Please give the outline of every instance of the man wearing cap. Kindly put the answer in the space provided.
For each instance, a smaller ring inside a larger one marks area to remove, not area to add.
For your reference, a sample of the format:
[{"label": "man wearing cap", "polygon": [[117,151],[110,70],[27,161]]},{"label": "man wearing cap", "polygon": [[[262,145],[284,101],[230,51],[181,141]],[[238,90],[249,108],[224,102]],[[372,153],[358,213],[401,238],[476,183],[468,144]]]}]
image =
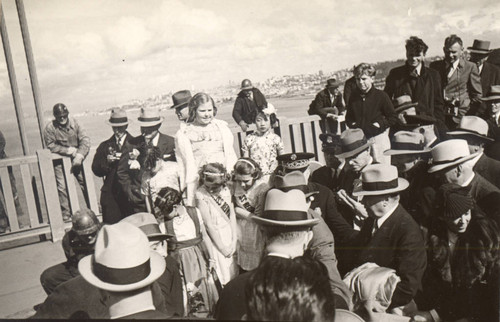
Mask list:
[{"label": "man wearing cap", "polygon": [[480,77],[477,67],[474,63],[467,61],[463,58],[463,43],[460,37],[454,34],[445,39],[443,50],[445,55],[444,60],[435,61],[430,64],[430,68],[437,70],[440,77],[441,87],[444,91],[444,95],[445,105],[449,108],[455,108],[458,110],[448,111],[451,117],[448,122],[448,128],[451,129],[455,127],[461,117],[468,113],[470,108],[472,113],[476,111],[481,102],[482,91]]},{"label": "man wearing cap", "polygon": [[[475,39],[472,47],[468,47],[468,51],[470,52],[470,61],[476,64],[478,68],[481,80],[482,90],[483,96],[488,93],[492,85],[500,85],[500,68],[493,64],[486,61],[491,51],[489,48],[490,46],[490,41],[487,41]],[[478,112],[477,116],[485,117],[486,110],[486,106],[487,105],[483,104]]]},{"label": "man wearing cap", "polygon": [[426,252],[423,237],[418,225],[399,203],[399,193],[408,188],[409,182],[398,176],[397,168],[391,165],[379,164],[373,164],[366,167],[362,172],[362,184],[353,192],[353,196],[363,196],[363,202],[369,216],[365,221],[360,233],[353,231],[353,249],[352,268],[368,262],[375,263],[380,266],[394,269],[401,279],[393,293],[389,309],[404,306],[410,303],[421,286],[421,280],[426,267]]},{"label": "man wearing cap", "polygon": [[404,207],[417,223],[422,224],[423,220],[422,216],[419,196],[422,188],[429,185],[432,180],[427,173],[428,167],[428,159],[430,155],[430,148],[425,147],[425,142],[423,134],[407,131],[399,131],[393,135],[390,149],[383,153],[391,156],[391,162],[397,168],[399,177],[406,179],[409,183],[409,188],[400,193],[400,204]]},{"label": "man wearing cap", "polygon": [[338,123],[337,119],[340,114],[344,113],[345,109],[342,97],[342,95],[339,90],[340,83],[335,79],[328,79],[325,89],[319,92],[309,106],[309,115],[317,115],[321,117],[320,124],[322,132],[337,133],[337,129]]},{"label": "man wearing cap", "polygon": [[336,183],[339,174],[344,163],[343,160],[338,159],[335,154],[340,152],[340,136],[336,134],[328,133],[322,133],[319,137],[322,142],[322,152],[323,150],[326,165],[319,168],[312,172],[311,176],[310,181],[320,184],[329,188],[330,190],[335,191]]},{"label": "man wearing cap", "polygon": [[[431,150],[432,162],[428,172],[435,175],[438,181],[445,183],[454,183],[467,188],[477,205],[492,219],[500,223],[500,190],[494,185],[473,170],[473,165],[470,161],[479,155],[478,152],[471,154],[467,141],[460,139],[451,139],[438,144]],[[433,209],[435,194],[428,193],[426,201],[428,209]],[[433,216],[430,212],[427,216]]]},{"label": "man wearing cap", "polygon": [[124,193],[119,184],[116,175],[118,163],[125,148],[133,138],[128,132],[127,129],[129,122],[127,116],[126,111],[117,108],[112,110],[109,120],[105,122],[112,127],[113,135],[98,146],[92,164],[92,170],[95,175],[99,177],[104,177],[104,183],[101,189],[100,203],[102,208],[103,223],[108,224],[113,224],[121,220],[128,211],[125,207],[127,203],[127,197]]},{"label": "man wearing cap", "polygon": [[[53,106],[53,114],[55,119],[47,124],[43,133],[45,144],[50,151],[72,159],[72,167],[71,171],[76,178],[83,192],[87,205],[89,205],[82,169],[82,163],[89,152],[90,146],[90,139],[87,135],[83,127],[74,119],[69,117],[69,112],[66,106],[62,102]],[[54,169],[61,208],[64,222],[71,220],[71,210],[66,189],[62,160],[54,160],[55,165]]]},{"label": "man wearing cap", "polygon": [[[81,276],[76,277],[59,285],[47,298],[44,302],[38,306],[37,311],[33,318],[39,319],[110,319],[108,308],[101,298],[101,293],[98,288],[88,282]],[[171,316],[183,317],[183,313],[182,284],[178,266],[175,260],[168,256],[165,258],[166,268],[164,272],[152,286],[152,290],[154,305],[157,309]],[[159,246],[166,246],[162,244],[171,236],[161,233],[158,223],[152,214],[144,213],[138,213],[125,218],[123,221],[139,228],[145,233],[149,241],[149,246],[152,251],[157,251],[160,255],[165,256],[165,252]]]},{"label": "man wearing cap", "polygon": [[454,138],[463,139],[467,141],[469,148],[471,154],[479,154],[471,161],[473,164],[473,171],[477,173],[493,184],[498,188],[500,188],[500,161],[491,158],[484,154],[484,146],[487,144],[492,142],[494,140],[487,136],[488,132],[488,125],[486,121],[476,116],[464,116],[460,122],[456,130],[449,132],[448,135]]},{"label": "man wearing cap", "polygon": [[[396,100],[402,96],[409,96],[409,102],[414,103],[415,114],[420,115],[427,115],[435,118],[437,127],[441,128],[445,127],[443,94],[441,86],[439,75],[436,71],[425,66],[424,60],[428,47],[419,37],[411,36],[406,42],[406,61],[405,65],[392,69],[386,79],[384,91],[388,94],[391,99]],[[398,104],[400,106],[395,106],[396,110],[402,106]]]},{"label": "man wearing cap", "polygon": [[238,95],[235,102],[232,114],[233,118],[240,127],[241,127],[242,131],[246,132],[248,128],[248,125],[255,123],[255,118],[257,113],[261,111],[267,107],[267,101],[263,94],[260,91],[260,90],[254,87],[249,79],[244,79],[241,84],[241,90]]},{"label": "man wearing cap", "polygon": [[165,161],[175,161],[175,141],[173,137],[164,134],[159,131],[163,119],[160,115],[160,111],[155,108],[150,109],[142,108],[138,118],[138,122],[141,128],[141,136],[132,139],[126,144],[119,162],[117,172],[117,178],[123,192],[127,197],[126,208],[128,210],[125,216],[139,212],[146,212],[147,210],[144,196],[141,192],[141,181],[143,170],[138,160],[145,158],[140,154],[144,152],[147,145],[158,147],[161,158]]},{"label": "man wearing cap", "polygon": [[181,122],[181,126],[186,122],[189,116],[189,109],[187,108],[190,100],[192,96],[189,90],[183,90],[175,93],[172,96],[173,105],[169,108],[174,109],[175,109],[175,112],[178,118]]},{"label": "man wearing cap", "polygon": [[77,266],[80,259],[88,255],[93,253],[97,234],[101,225],[94,213],[89,209],[84,209],[76,212],[72,219],[72,229],[65,234],[62,241],[62,246],[67,259],[66,262],[58,264],[47,269],[41,274],[40,278],[41,284],[47,294],[50,295],[58,285],[79,275]]},{"label": "man wearing cap", "polygon": [[[319,220],[311,217],[308,213],[308,206],[305,195],[302,191],[295,189],[285,192],[275,189],[271,189],[267,194],[263,213],[262,217],[252,217],[260,225],[261,225],[267,237],[267,255],[263,260],[274,260],[278,261],[303,256],[306,248],[313,236],[311,229]],[[240,275],[235,278],[226,284],[221,294],[216,308],[215,317],[218,320],[241,320],[246,313],[246,301],[245,288],[251,277],[260,268]]]}]

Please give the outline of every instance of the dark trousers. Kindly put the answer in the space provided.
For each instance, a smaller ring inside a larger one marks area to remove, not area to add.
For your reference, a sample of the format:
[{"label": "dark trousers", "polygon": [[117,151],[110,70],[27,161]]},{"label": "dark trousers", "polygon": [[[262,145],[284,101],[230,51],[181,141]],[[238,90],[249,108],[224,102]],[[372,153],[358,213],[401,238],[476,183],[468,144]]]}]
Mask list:
[{"label": "dark trousers", "polygon": [[80,275],[77,266],[71,264],[67,262],[64,262],[51,267],[47,269],[41,274],[40,279],[41,284],[47,294],[50,295],[58,285]]}]

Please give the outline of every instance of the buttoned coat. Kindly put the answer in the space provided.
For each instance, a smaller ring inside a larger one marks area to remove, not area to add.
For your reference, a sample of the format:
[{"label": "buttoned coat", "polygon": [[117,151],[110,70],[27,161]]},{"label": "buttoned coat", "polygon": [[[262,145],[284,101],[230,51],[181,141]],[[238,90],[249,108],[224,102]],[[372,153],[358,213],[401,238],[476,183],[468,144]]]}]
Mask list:
[{"label": "buttoned coat", "polygon": [[500,161],[493,159],[489,157],[483,153],[476,163],[473,168],[474,171],[479,174],[491,183],[495,185],[496,187],[500,189]]}]

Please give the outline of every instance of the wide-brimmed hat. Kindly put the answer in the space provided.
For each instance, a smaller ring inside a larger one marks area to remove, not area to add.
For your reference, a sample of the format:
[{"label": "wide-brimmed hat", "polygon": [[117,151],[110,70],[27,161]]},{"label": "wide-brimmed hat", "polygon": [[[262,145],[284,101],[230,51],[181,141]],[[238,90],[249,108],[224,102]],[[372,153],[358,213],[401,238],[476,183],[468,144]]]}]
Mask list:
[{"label": "wide-brimmed hat", "polygon": [[94,255],[90,255],[82,258],[78,264],[78,268],[80,273],[85,280],[99,289],[115,292],[123,292],[135,290],[145,287],[151,284],[162,275],[165,269],[166,265],[165,259],[160,255],[154,251],[150,250],[149,242],[146,236],[140,229],[129,223],[125,222],[120,222],[112,225],[105,225],[100,231],[97,237]]},{"label": "wide-brimmed hat", "polygon": [[487,95],[482,97],[482,101],[500,100],[500,85],[492,85]]},{"label": "wide-brimmed hat", "polygon": [[353,156],[366,149],[373,144],[367,140],[362,130],[357,128],[352,129],[346,129],[340,136],[341,145],[342,153],[334,155],[338,158],[344,159]]},{"label": "wide-brimmed hat", "polygon": [[263,213],[261,217],[253,216],[252,219],[257,223],[263,225],[297,228],[302,227],[306,228],[315,225],[319,222],[319,219],[315,218],[308,214],[308,206],[305,195],[301,190],[295,189],[285,192],[278,189],[270,189],[267,194]]},{"label": "wide-brimmed hat", "polygon": [[291,153],[279,155],[276,160],[282,165],[285,170],[298,170],[303,169],[309,166],[310,159],[314,157],[316,154],[305,152],[299,152],[295,153]]},{"label": "wide-brimmed hat", "polygon": [[307,183],[304,174],[300,171],[293,171],[284,175],[276,175],[274,178],[274,187],[282,191],[289,191],[294,189],[298,189],[304,192],[306,198],[312,195],[319,193],[319,191],[308,192]]},{"label": "wide-brimmed hat", "polygon": [[493,141],[495,140],[487,136],[488,135],[489,127],[487,122],[479,117],[475,116],[463,116],[456,130],[451,131],[446,134],[453,136],[470,136],[481,139],[485,141]]},{"label": "wide-brimmed hat", "polygon": [[241,84],[241,88],[240,89],[244,91],[245,90],[250,90],[254,88],[251,81],[248,79],[244,79]]},{"label": "wide-brimmed hat", "polygon": [[472,154],[470,152],[467,141],[462,139],[453,139],[438,143],[431,151],[432,160],[430,168],[428,170],[429,173],[433,173],[444,169],[453,166],[460,164],[473,158],[477,156],[479,152]]},{"label": "wide-brimmed hat", "polygon": [[487,55],[487,54],[491,53],[491,50],[489,49],[490,45],[490,41],[487,41],[475,39],[473,43],[473,46],[467,48],[470,53],[481,54]]},{"label": "wide-brimmed hat", "polygon": [[117,127],[124,126],[129,124],[129,121],[125,110],[119,108],[116,108],[112,109],[111,114],[109,120],[105,120],[107,124],[113,127]]},{"label": "wide-brimmed hat", "polygon": [[436,123],[436,119],[432,116],[426,115],[417,115],[405,114],[406,126],[415,127],[434,124]]},{"label": "wide-brimmed hat", "polygon": [[365,166],[361,173],[362,186],[356,186],[353,192],[353,196],[380,195],[390,194],[408,189],[409,183],[406,179],[398,177],[397,167],[386,164],[373,164]]},{"label": "wide-brimmed hat", "polygon": [[319,135],[319,138],[322,142],[322,150],[323,152],[327,152],[334,153],[341,149],[341,144],[340,135],[331,133],[323,133]]},{"label": "wide-brimmed hat", "polygon": [[391,145],[391,149],[384,151],[383,155],[390,155],[413,154],[418,154],[429,153],[430,149],[425,147],[425,137],[421,134],[408,131],[400,131],[395,133],[392,139]]},{"label": "wide-brimmed hat", "polygon": [[157,220],[153,214],[145,212],[140,212],[123,218],[120,222],[127,222],[141,229],[146,235],[150,241],[154,241],[165,240],[173,237],[173,235],[162,233],[160,229],[159,224]]},{"label": "wide-brimmed hat", "polygon": [[149,127],[157,125],[162,123],[164,118],[160,116],[160,111],[156,108],[141,108],[141,110],[140,114],[138,118],[138,122],[141,127]]},{"label": "wide-brimmed hat", "polygon": [[333,79],[328,79],[327,81],[326,88],[338,88],[340,85],[340,81],[339,83],[336,79],[332,78]]},{"label": "wide-brimmed hat", "polygon": [[173,105],[169,108],[174,109],[178,109],[187,107],[192,96],[189,90],[183,90],[175,93],[172,96]]},{"label": "wide-brimmed hat", "polygon": [[402,95],[400,96],[395,98],[393,102],[394,108],[396,113],[399,113],[405,110],[418,105],[418,103],[416,102],[412,102],[411,96],[407,95]]}]

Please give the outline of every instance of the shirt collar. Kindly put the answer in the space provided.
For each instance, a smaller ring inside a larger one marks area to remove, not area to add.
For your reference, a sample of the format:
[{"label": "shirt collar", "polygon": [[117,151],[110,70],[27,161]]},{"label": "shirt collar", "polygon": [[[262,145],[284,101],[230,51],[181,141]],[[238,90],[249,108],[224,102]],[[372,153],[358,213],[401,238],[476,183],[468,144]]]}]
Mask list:
[{"label": "shirt collar", "polygon": [[292,259],[293,257],[289,255],[282,254],[274,252],[271,252],[266,255],[268,256],[272,256],[279,257],[287,259]]},{"label": "shirt collar", "polygon": [[157,146],[158,146],[159,139],[160,135],[159,131],[156,136],[151,140],[152,145],[156,147]]},{"label": "shirt collar", "polygon": [[383,224],[394,212],[399,205],[399,203],[397,203],[393,208],[389,209],[389,210],[386,214],[381,217],[377,219],[377,224],[379,229]]},{"label": "shirt collar", "polygon": [[422,64],[421,62],[414,70],[415,73],[419,76],[421,76]]}]

